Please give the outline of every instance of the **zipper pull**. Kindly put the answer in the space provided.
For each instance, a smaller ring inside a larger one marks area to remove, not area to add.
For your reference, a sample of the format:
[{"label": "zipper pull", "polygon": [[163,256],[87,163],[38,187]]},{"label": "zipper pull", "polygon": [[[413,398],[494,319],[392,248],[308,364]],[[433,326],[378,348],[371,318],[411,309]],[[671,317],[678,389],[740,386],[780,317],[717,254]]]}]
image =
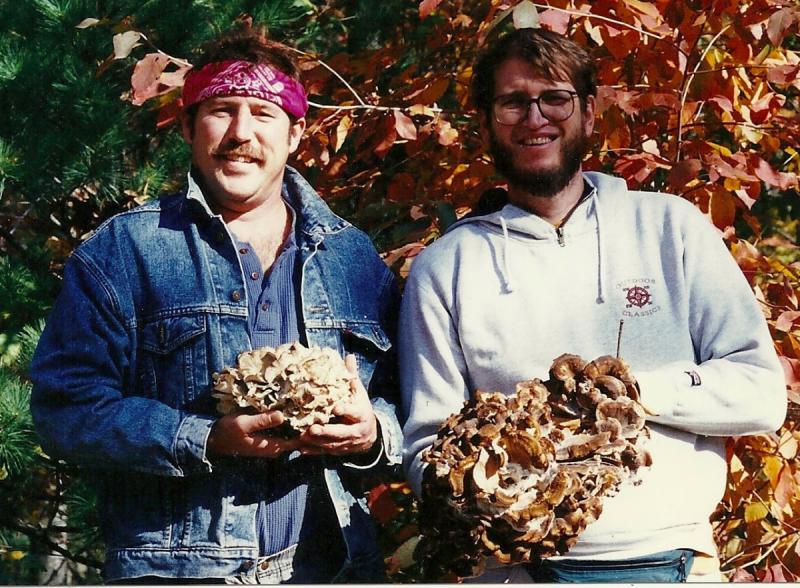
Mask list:
[{"label": "zipper pull", "polygon": [[557,238],[558,244],[562,247],[566,246],[565,245],[565,241],[564,237],[563,224],[562,226],[556,227],[555,231],[556,231]]}]

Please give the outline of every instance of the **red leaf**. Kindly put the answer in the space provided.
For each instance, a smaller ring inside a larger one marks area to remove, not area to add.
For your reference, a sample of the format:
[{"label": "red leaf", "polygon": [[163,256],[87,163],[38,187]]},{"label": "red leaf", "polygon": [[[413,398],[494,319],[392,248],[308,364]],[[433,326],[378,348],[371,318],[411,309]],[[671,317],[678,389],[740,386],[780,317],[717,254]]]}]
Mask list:
[{"label": "red leaf", "polygon": [[778,563],[765,570],[763,577],[759,579],[762,582],[785,582],[787,581],[784,575],[783,569],[783,565],[780,563]]},{"label": "red leaf", "polygon": [[675,165],[671,170],[669,176],[669,183],[672,188],[679,193],[685,191],[688,183],[693,180],[697,179],[702,167],[702,162],[698,159],[684,159]]},{"label": "red leaf", "polygon": [[370,490],[367,500],[370,510],[373,516],[378,523],[382,525],[393,519],[399,511],[397,505],[392,497],[390,489],[386,484],[381,484]]},{"label": "red leaf", "polygon": [[422,0],[419,5],[419,14],[421,19],[425,18],[435,10],[441,2],[441,0]]},{"label": "red leaf", "polygon": [[396,110],[394,111],[395,123],[395,128],[399,137],[412,141],[417,139],[417,130],[412,119],[400,111]]},{"label": "red leaf", "polygon": [[798,185],[798,176],[794,174],[775,171],[766,161],[759,157],[754,156],[749,163],[752,165],[756,177],[766,183],[779,188],[782,190],[787,190]]},{"label": "red leaf", "polygon": [[779,359],[784,372],[784,379],[788,387],[800,383],[800,360],[791,358],[784,356],[779,356]]},{"label": "red leaf", "polygon": [[570,14],[562,11],[550,9],[547,9],[539,13],[539,19],[540,25],[548,28],[553,31],[563,35],[567,33],[570,20]]},{"label": "red leaf", "polygon": [[150,53],[136,63],[131,79],[131,84],[133,92],[132,103],[137,106],[142,104],[147,100],[159,94],[159,80],[166,66],[171,62],[168,56],[158,53]]},{"label": "red leaf", "polygon": [[800,317],[800,311],[783,311],[776,321],[775,326],[778,330],[785,332],[789,332]]},{"label": "red leaf", "polygon": [[379,138],[373,150],[377,156],[383,158],[388,152],[394,144],[397,138],[397,132],[395,126],[395,121],[394,117],[384,117],[376,130],[376,134]]},{"label": "red leaf", "polygon": [[789,7],[778,10],[769,17],[767,28],[767,34],[769,39],[773,46],[779,47],[783,39],[785,31],[797,20],[800,13],[796,7]]},{"label": "red leaf", "polygon": [[389,185],[387,192],[388,199],[393,202],[405,202],[412,201],[416,195],[416,180],[412,174],[406,172],[402,172],[395,175]]},{"label": "red leaf", "polygon": [[158,112],[156,125],[157,129],[161,129],[170,125],[178,121],[182,107],[182,102],[180,99],[176,99],[169,102],[162,107]]},{"label": "red leaf", "polygon": [[772,83],[781,85],[786,84],[792,84],[798,80],[798,76],[800,76],[800,65],[778,65],[772,66],[767,70],[767,80]]}]

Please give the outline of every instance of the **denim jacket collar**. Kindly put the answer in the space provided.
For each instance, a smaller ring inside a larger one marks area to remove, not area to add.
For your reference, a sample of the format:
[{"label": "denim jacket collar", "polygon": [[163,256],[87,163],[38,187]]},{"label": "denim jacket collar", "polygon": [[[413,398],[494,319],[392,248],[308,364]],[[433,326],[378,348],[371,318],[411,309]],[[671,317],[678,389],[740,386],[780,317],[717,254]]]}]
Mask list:
[{"label": "denim jacket collar", "polygon": [[[322,241],[325,236],[337,233],[352,224],[334,214],[318,196],[302,175],[290,166],[286,166],[283,179],[282,196],[298,215],[297,221],[301,232],[315,242]],[[187,175],[187,187],[186,196],[187,200],[197,202],[208,218],[216,217],[210,207],[202,190],[190,171]]]}]

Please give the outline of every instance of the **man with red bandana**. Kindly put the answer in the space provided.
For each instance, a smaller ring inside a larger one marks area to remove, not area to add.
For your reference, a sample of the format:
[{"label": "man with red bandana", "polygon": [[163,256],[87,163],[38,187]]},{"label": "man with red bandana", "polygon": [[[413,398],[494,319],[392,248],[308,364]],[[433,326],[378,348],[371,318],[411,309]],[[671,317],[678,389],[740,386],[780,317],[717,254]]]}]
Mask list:
[{"label": "man with red bandana", "polygon": [[[381,581],[384,565],[364,496],[367,477],[400,464],[401,435],[394,409],[392,345],[399,296],[393,275],[378,256],[367,236],[333,213],[287,161],[303,136],[308,103],[291,50],[248,29],[228,34],[209,45],[186,79],[183,92],[182,132],[192,151],[192,165],[184,190],[110,219],[78,248],[65,266],[64,284],[34,357],[32,410],[44,447],[53,455],[85,466],[97,482],[98,502],[107,549],[104,576],[108,583],[319,583],[335,581]],[[292,342],[338,349],[353,374],[354,399],[336,406],[334,422],[314,426],[297,439],[269,434],[284,421],[279,413],[217,415],[210,388],[212,374],[234,364],[240,351]]]}]

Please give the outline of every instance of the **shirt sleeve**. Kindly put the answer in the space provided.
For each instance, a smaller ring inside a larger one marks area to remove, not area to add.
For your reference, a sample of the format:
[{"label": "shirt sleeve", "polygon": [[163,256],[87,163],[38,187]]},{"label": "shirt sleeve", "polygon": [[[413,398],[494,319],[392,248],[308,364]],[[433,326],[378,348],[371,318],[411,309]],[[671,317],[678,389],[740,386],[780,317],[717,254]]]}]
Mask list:
[{"label": "shirt sleeve", "polygon": [[124,387],[130,373],[131,341],[128,324],[121,315],[114,290],[100,272],[88,261],[75,254],[66,263],[62,288],[35,352],[31,368],[32,390],[31,409],[37,431],[46,450],[56,456],[91,467],[130,469],[158,475],[178,476],[211,471],[211,465],[205,454],[206,441],[215,418],[177,410],[155,399],[125,394]]},{"label": "shirt sleeve", "polygon": [[652,415],[652,421],[697,434],[715,436],[743,435],[777,430],[786,416],[787,399],[783,373],[763,314],[746,279],[712,225],[700,214],[692,211],[685,233],[684,267],[689,291],[689,322],[695,353],[695,361],[674,362],[653,370],[636,373],[645,407]]},{"label": "shirt sleeve", "polygon": [[409,482],[416,493],[420,495],[424,466],[421,458],[425,449],[431,446],[442,423],[450,415],[459,411],[470,395],[466,378],[466,364],[458,341],[457,324],[452,305],[447,301],[444,291],[434,283],[433,274],[423,254],[415,262],[405,287],[400,317],[399,356],[402,406],[404,419],[404,466]]}]

